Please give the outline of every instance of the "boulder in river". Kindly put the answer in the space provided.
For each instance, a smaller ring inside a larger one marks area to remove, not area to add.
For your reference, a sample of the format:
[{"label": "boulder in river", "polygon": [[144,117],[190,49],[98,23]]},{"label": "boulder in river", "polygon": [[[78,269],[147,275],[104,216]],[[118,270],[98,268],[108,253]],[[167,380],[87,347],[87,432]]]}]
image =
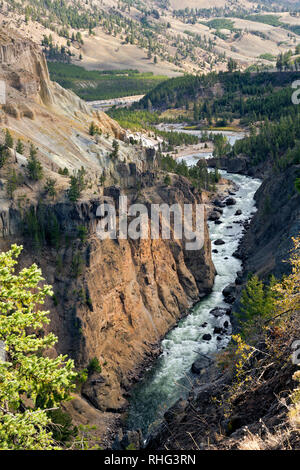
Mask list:
[{"label": "boulder in river", "polygon": [[221,327],[215,327],[213,333],[216,334],[224,334],[225,332],[225,330]]},{"label": "boulder in river", "polygon": [[222,292],[225,298],[224,301],[227,303],[232,304],[235,302],[236,298],[236,284],[230,284],[224,288]]},{"label": "boulder in river", "polygon": [[227,297],[235,295],[236,291],[236,285],[232,283],[233,284],[230,284],[223,289],[222,294],[225,296],[223,297]]},{"label": "boulder in river", "polygon": [[238,259],[242,260],[243,258],[243,257],[239,250],[237,250],[231,255],[234,257],[237,259]]},{"label": "boulder in river", "polygon": [[235,216],[239,216],[242,215],[242,211],[243,210],[239,209],[235,212]]},{"label": "boulder in river", "polygon": [[203,363],[203,361],[201,360],[197,360],[192,364],[191,371],[196,374],[200,374],[201,370],[204,368]]},{"label": "boulder in river", "polygon": [[223,223],[221,220],[215,220],[214,224],[215,223],[217,225],[219,225]]},{"label": "boulder in river", "polygon": [[232,304],[236,301],[236,297],[234,296],[229,296],[225,298],[224,301],[225,302],[229,304]]},{"label": "boulder in river", "polygon": [[204,334],[202,338],[202,339],[206,341],[210,341],[212,338],[211,334]]},{"label": "boulder in river", "polygon": [[241,285],[243,281],[243,274],[240,270],[238,273],[237,271],[237,276],[235,280],[235,284],[237,285]]},{"label": "boulder in river", "polygon": [[222,208],[226,206],[224,202],[223,203],[220,199],[216,199],[213,201],[213,205],[218,206],[216,207]]},{"label": "boulder in river", "polygon": [[191,371],[196,374],[200,374],[202,370],[207,368],[212,362],[212,360],[210,358],[203,355],[192,364]]},{"label": "boulder in river", "polygon": [[216,317],[216,318],[221,317],[225,315],[230,315],[231,311],[232,310],[228,308],[216,307],[209,312],[209,313]]},{"label": "boulder in river", "polygon": [[219,208],[220,207],[216,207],[215,206],[214,211],[219,213],[222,214],[223,214],[223,209]]},{"label": "boulder in river", "polygon": [[215,221],[220,219],[221,215],[219,212],[215,211],[214,211],[212,212],[211,212],[208,218],[211,221]]},{"label": "boulder in river", "polygon": [[232,206],[236,204],[237,202],[235,198],[231,197],[230,197],[226,199],[225,204],[228,206]]},{"label": "boulder in river", "polygon": [[224,240],[220,239],[218,239],[213,243],[218,246],[219,245],[224,245],[225,244]]}]

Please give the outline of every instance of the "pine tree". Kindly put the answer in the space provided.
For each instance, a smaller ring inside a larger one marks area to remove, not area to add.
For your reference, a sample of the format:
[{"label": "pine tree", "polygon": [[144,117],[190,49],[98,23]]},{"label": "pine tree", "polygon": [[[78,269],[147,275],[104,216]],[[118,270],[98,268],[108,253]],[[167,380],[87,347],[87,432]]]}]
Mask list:
[{"label": "pine tree", "polygon": [[13,148],[13,143],[14,145],[13,139],[11,135],[11,134],[8,129],[6,129],[5,136],[5,145],[10,148]]},{"label": "pine tree", "polygon": [[7,194],[10,199],[12,199],[14,191],[16,190],[21,181],[16,172],[15,169],[12,169],[9,174],[7,178],[6,189]]},{"label": "pine tree", "polygon": [[238,317],[242,320],[241,324],[242,328],[242,336],[249,336],[251,331],[257,328],[258,325],[272,317],[275,307],[276,296],[274,292],[275,278],[272,277],[269,285],[265,285],[258,277],[254,275],[248,281],[246,286],[241,295],[241,310],[242,314]]},{"label": "pine tree", "polygon": [[299,311],[300,307],[300,240],[300,236],[292,239],[294,246],[292,253],[289,260],[292,268],[292,273],[288,276],[283,278],[281,282],[274,285],[272,289],[276,296],[276,306],[277,316],[280,316],[288,314],[292,315]]},{"label": "pine tree", "polygon": [[27,173],[29,178],[34,181],[38,181],[42,179],[43,175],[43,171],[42,166],[38,159],[37,158],[37,151],[33,145],[31,145],[30,152],[30,154],[27,165]]},{"label": "pine tree", "polygon": [[9,158],[10,155],[8,149],[4,146],[0,146],[0,167],[1,169]]},{"label": "pine tree", "polygon": [[56,180],[51,178],[47,178],[46,181],[45,188],[44,188],[46,193],[51,197],[53,198],[55,197],[57,193],[56,189],[56,185],[57,181]]},{"label": "pine tree", "polygon": [[16,152],[20,154],[23,154],[24,150],[24,146],[21,140],[19,139],[18,139],[16,147]]},{"label": "pine tree", "polygon": [[167,187],[168,186],[171,184],[171,179],[170,175],[166,175],[164,179],[164,183]]},{"label": "pine tree", "polygon": [[112,144],[113,148],[113,151],[110,155],[111,158],[115,160],[116,159],[118,158],[119,150],[119,142],[115,139],[114,139]]},{"label": "pine tree", "polygon": [[48,312],[41,310],[47,296],[53,294],[51,286],[40,283],[44,281],[41,271],[35,264],[22,270],[16,276],[15,266],[22,250],[22,246],[12,245],[10,251],[0,253],[0,274],[1,296],[0,323],[0,340],[5,350],[5,356],[0,363],[0,449],[5,450],[42,450],[59,448],[50,431],[51,421],[49,410],[58,407],[62,401],[68,399],[75,376],[73,361],[67,360],[67,356],[58,356],[54,360],[44,356],[42,352],[54,346],[58,339],[51,333],[47,334],[42,333],[43,326],[49,323]]},{"label": "pine tree", "polygon": [[70,178],[70,188],[68,192],[68,196],[70,201],[72,202],[76,202],[80,197],[82,193],[86,186],[85,178],[85,172],[84,168],[80,168],[82,169],[80,170]]},{"label": "pine tree", "polygon": [[89,135],[94,136],[97,132],[97,127],[93,121],[92,121],[89,127]]}]

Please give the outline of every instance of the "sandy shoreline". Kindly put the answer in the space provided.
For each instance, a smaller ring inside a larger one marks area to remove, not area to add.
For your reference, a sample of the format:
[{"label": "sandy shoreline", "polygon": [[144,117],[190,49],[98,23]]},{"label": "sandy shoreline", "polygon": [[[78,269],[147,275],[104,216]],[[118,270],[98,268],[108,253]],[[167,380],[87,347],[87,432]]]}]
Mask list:
[{"label": "sandy shoreline", "polygon": [[171,155],[175,158],[185,157],[190,155],[192,156],[196,154],[201,154],[212,153],[214,149],[214,145],[210,142],[208,142],[206,147],[205,148],[205,143],[201,143],[192,145],[177,147],[175,152],[168,153]]}]

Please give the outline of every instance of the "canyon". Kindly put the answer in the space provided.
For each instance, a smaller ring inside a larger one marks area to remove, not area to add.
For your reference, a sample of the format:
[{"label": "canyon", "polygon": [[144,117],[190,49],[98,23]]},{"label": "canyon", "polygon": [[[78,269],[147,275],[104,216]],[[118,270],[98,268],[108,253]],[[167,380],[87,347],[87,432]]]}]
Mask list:
[{"label": "canyon", "polygon": [[[254,386],[239,393],[229,359],[231,334],[242,328],[234,315],[240,308],[240,296],[250,276],[255,274],[266,283],[271,275],[290,275],[291,267],[286,261],[300,229],[300,195],[296,187],[300,169],[299,160],[289,160],[278,172],[280,162],[268,158],[255,165],[249,155],[230,154],[204,162],[205,153],[182,156],[188,164],[184,169],[189,178],[177,172],[162,170],[163,154],[159,145],[151,148],[124,129],[105,113],[91,107],[76,95],[50,80],[45,56],[36,44],[13,31],[1,29],[0,34],[0,80],[6,84],[6,102],[0,108],[1,148],[0,184],[0,250],[7,251],[13,242],[23,246],[19,269],[35,263],[42,269],[45,282],[53,285],[54,295],[46,301],[46,307],[50,312],[50,322],[40,334],[53,332],[60,341],[46,353],[51,358],[64,353],[74,360],[79,376],[72,399],[61,406],[77,426],[83,426],[88,435],[89,446],[96,445],[106,449],[172,449],[238,449],[253,445],[262,448],[298,447],[297,427],[287,424],[296,365],[290,362],[291,345],[298,335],[297,311],[284,329],[275,325],[256,345],[248,370]],[[197,204],[205,204],[204,245],[193,252],[186,249],[185,240],[169,239],[99,239],[97,232],[100,220],[98,209],[102,203],[115,206],[118,222],[121,216],[119,196],[126,196],[129,204],[142,204],[150,212],[151,204],[192,205],[194,218]],[[199,84],[189,97],[188,90],[183,99],[224,100],[227,112],[234,97],[225,93],[226,83],[216,85],[217,77],[211,74],[212,87]],[[199,169],[216,168],[217,181],[209,191],[191,178],[187,168],[199,158]],[[30,156],[35,148],[44,176],[37,181],[29,179],[27,167]],[[84,187],[73,201],[70,197],[70,183],[79,175],[83,175]],[[23,150],[19,153],[14,145],[7,145],[8,132],[13,141],[22,142]],[[226,315],[226,328],[220,333],[218,317]],[[55,180],[55,192],[51,195],[45,188],[45,184]],[[203,124],[207,110],[203,105],[197,119]],[[10,180],[15,174],[17,183],[13,191],[8,191]],[[213,151],[217,148],[213,135],[207,138]],[[215,106],[215,125],[223,110]],[[256,443],[245,441],[249,434],[255,435]],[[237,88],[243,74],[237,72],[235,76]],[[168,104],[161,99],[159,105],[166,109]],[[157,419],[161,424],[151,433]],[[287,74],[278,74],[287,81]]]},{"label": "canyon", "polygon": [[[76,96],[50,81],[44,56],[32,42],[23,40],[15,34],[1,31],[0,79],[6,81],[8,98],[1,111],[1,127],[10,131],[13,137],[22,141],[27,152],[30,140],[36,147],[45,175],[57,180],[57,195],[52,199],[44,196],[41,182],[29,183],[24,172],[27,157],[10,150],[9,166],[24,175],[24,183],[17,188],[12,199],[8,199],[5,190],[8,169],[1,168],[0,249],[5,250],[14,242],[24,245],[20,268],[36,262],[41,268],[46,281],[54,286],[55,296],[46,302],[51,314],[51,322],[47,329],[58,335],[58,346],[48,354],[52,357],[60,353],[67,354],[74,359],[78,370],[85,368],[95,356],[99,361],[102,371],[91,374],[73,400],[64,406],[76,424],[96,425],[95,433],[103,446],[109,445],[127,404],[127,398],[130,387],[139,378],[142,371],[160,352],[160,341],[200,298],[211,292],[216,272],[211,259],[211,245],[206,225],[204,246],[196,252],[186,252],[184,241],[170,240],[99,240],[96,235],[98,205],[103,202],[117,204],[120,194],[126,194],[130,202],[140,202],[149,207],[151,203],[192,204],[194,208],[202,201],[201,193],[193,188],[186,178],[174,175],[171,186],[166,185],[159,170],[155,150],[129,145],[124,129],[103,113],[93,110]],[[68,179],[58,171],[66,167],[71,174],[83,166],[89,185],[76,203],[67,199]],[[87,134],[90,122],[95,122],[101,131],[97,138]],[[119,140],[119,149],[117,161],[111,158],[113,138]],[[105,174],[105,184],[98,182]],[[84,230],[84,238],[78,235],[80,231]]]}]

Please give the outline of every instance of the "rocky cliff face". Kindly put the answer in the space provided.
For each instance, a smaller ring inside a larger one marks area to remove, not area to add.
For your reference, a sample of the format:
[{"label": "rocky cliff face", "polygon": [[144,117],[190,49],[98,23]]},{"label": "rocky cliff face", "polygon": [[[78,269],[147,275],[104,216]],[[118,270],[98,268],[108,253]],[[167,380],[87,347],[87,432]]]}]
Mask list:
[{"label": "rocky cliff face", "polygon": [[284,262],[289,258],[289,252],[292,248],[293,244],[291,238],[298,236],[300,229],[300,196],[294,186],[296,178],[300,175],[300,166],[296,165],[289,168],[280,174],[274,174],[264,180],[255,197],[258,209],[243,240],[240,250],[242,256],[245,260],[245,267],[247,272],[256,273],[265,279],[271,273],[278,277],[280,277],[288,272],[290,268],[289,264]]},{"label": "rocky cliff face", "polygon": [[[38,46],[31,42],[22,38],[14,31],[6,31],[0,30],[0,79],[6,83],[6,103],[1,107],[0,116],[0,123],[14,134],[26,142],[30,139],[39,149],[45,164],[51,168],[58,167],[64,163],[67,168],[72,171],[78,169],[83,165],[90,168],[99,166],[97,159],[107,154],[103,149],[111,147],[107,139],[99,137],[98,142],[90,138],[90,143],[86,141],[89,124],[93,121],[104,134],[124,140],[125,132],[117,123],[101,112],[96,112],[77,96],[50,80],[46,60]],[[94,145],[93,149],[89,149],[89,144]],[[127,155],[123,157],[128,160]]]},{"label": "rocky cliff face", "polygon": [[[46,234],[46,243],[36,251],[38,247],[27,238],[31,228],[25,224],[25,250],[23,262],[36,261],[42,268],[48,282],[54,285],[55,301],[48,304],[51,311],[51,328],[60,337],[57,352],[67,353],[75,358],[78,367],[85,367],[93,357],[97,357],[102,367],[102,374],[93,374],[83,388],[83,394],[91,404],[102,411],[122,411],[126,404],[126,397],[131,383],[139,377],[141,367],[159,353],[159,342],[198,299],[210,292],[214,281],[215,270],[211,260],[211,250],[207,227],[205,225],[205,244],[199,251],[186,251],[184,241],[172,240],[110,240],[100,241],[96,235],[96,209],[101,202],[118,203],[120,188],[112,187],[105,190],[106,196],[82,201],[76,204],[64,202],[46,205],[40,203],[35,209],[35,218],[40,231]],[[201,204],[201,196],[192,189],[187,180],[175,176],[171,189],[161,183],[147,186],[139,197],[133,192],[129,196],[132,202],[180,204]],[[17,209],[10,208],[6,217],[6,231],[1,246],[18,239],[20,235],[20,228],[26,219]],[[78,227],[85,227],[86,235],[83,241],[78,240]],[[53,247],[54,232],[57,242]]]}]

